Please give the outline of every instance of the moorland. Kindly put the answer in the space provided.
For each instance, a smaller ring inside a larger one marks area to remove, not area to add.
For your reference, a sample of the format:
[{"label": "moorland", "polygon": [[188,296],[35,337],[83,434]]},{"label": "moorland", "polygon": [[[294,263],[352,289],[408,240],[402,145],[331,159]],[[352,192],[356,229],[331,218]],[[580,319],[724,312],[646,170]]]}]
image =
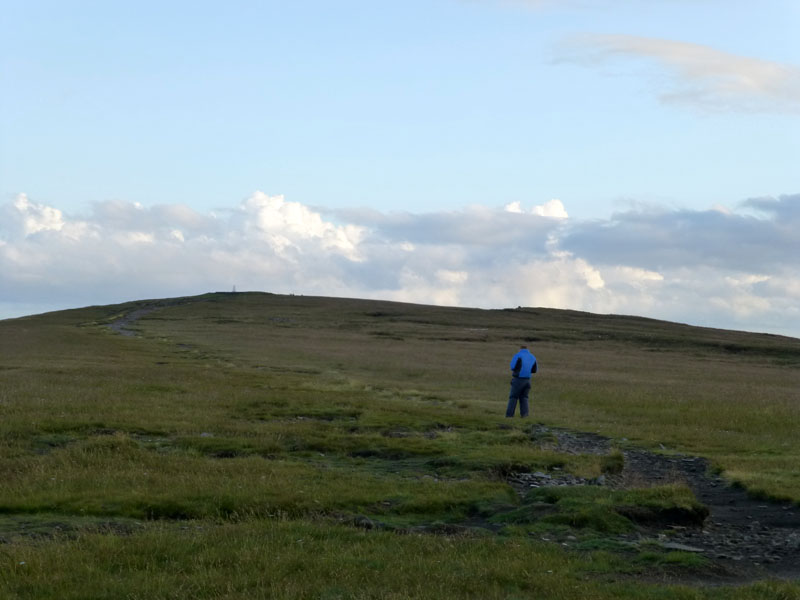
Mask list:
[{"label": "moorland", "polygon": [[[12,599],[477,598],[800,599],[799,566],[784,554],[781,570],[736,557],[735,543],[725,556],[672,541],[710,533],[714,514],[696,484],[740,494],[760,508],[793,514],[800,501],[800,340],[779,336],[718,330],[640,318],[534,308],[487,310],[261,293],[218,293],[93,307],[0,321],[0,597]],[[530,419],[504,419],[511,356],[525,342],[538,358]],[[656,481],[646,477],[656,464],[694,465],[697,477],[675,468]],[[634,464],[643,464],[634,477],[624,476]]]}]

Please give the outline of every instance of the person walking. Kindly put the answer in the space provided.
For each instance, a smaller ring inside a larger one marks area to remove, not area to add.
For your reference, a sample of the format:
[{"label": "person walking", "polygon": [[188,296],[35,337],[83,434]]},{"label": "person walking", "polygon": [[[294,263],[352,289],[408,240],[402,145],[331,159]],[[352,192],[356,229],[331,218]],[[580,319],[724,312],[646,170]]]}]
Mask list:
[{"label": "person walking", "polygon": [[512,375],[509,398],[506,413],[506,418],[513,418],[515,414],[517,402],[519,401],[520,409],[520,416],[523,418],[528,417],[529,411],[529,405],[528,398],[531,387],[531,375],[538,372],[538,364],[534,355],[528,350],[526,345],[521,345],[519,351],[512,357],[510,365]]}]

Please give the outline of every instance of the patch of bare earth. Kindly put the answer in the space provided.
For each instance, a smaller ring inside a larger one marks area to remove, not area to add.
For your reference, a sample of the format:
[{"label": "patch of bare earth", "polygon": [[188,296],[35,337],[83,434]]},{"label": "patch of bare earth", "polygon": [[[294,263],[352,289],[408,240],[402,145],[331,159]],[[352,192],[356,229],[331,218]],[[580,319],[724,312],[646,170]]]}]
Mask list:
[{"label": "patch of bare earth", "polygon": [[191,303],[193,299],[178,298],[178,299],[154,301],[143,305],[115,319],[108,325],[111,330],[124,336],[132,337],[137,335],[136,331],[130,329],[139,319],[155,311],[168,307]]},{"label": "patch of bare earth", "polygon": [[[522,494],[531,488],[556,485],[605,485],[616,489],[639,488],[684,481],[710,512],[702,522],[692,522],[680,518],[680,513],[670,522],[650,522],[645,518],[637,521],[636,514],[626,515],[639,525],[636,533],[620,536],[620,540],[633,544],[656,541],[665,548],[701,554],[712,563],[704,582],[751,581],[764,578],[800,579],[800,508],[796,504],[752,498],[743,488],[731,485],[720,476],[712,473],[708,461],[704,458],[672,453],[659,454],[638,449],[623,449],[624,467],[620,473],[588,481],[567,475],[536,473],[521,473],[511,476],[510,483]],[[558,452],[578,454],[610,454],[612,447],[611,440],[595,434],[572,432],[534,424],[531,433],[534,443]]]}]

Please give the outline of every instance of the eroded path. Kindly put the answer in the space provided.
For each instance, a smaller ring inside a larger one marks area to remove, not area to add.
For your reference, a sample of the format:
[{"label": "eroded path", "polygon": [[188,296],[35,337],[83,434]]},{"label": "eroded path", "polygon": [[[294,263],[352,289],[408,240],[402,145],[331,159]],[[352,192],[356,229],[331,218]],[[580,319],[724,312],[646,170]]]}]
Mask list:
[{"label": "eroded path", "polygon": [[138,335],[136,331],[129,328],[140,319],[153,312],[167,307],[190,303],[196,301],[190,298],[177,298],[168,300],[160,300],[147,303],[113,320],[108,326],[111,330],[122,335],[130,337]]},{"label": "eroded path", "polygon": [[[708,461],[704,458],[675,454],[658,454],[637,449],[624,449],[624,468],[619,475],[609,475],[594,483],[618,488],[651,486],[674,482],[684,482],[690,486],[699,501],[708,507],[710,513],[701,526],[685,524],[664,527],[643,526],[639,533],[625,537],[632,543],[652,535],[681,550],[701,553],[724,571],[741,578],[771,577],[800,578],[800,506],[786,502],[777,502],[752,498],[745,490],[728,484],[722,477],[711,474]],[[608,454],[611,450],[611,440],[594,434],[578,433],[535,425],[531,435],[539,445],[564,453]],[[566,476],[560,482],[558,477],[539,474],[518,474],[512,483],[519,491],[549,485],[573,485],[585,483]]]}]

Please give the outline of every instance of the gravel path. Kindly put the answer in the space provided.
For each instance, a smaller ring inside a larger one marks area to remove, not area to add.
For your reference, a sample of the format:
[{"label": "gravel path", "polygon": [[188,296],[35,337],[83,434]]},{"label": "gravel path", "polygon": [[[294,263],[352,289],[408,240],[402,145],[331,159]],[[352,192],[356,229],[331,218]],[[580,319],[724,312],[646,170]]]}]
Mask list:
[{"label": "gravel path", "polygon": [[157,310],[172,306],[186,304],[196,301],[192,299],[179,298],[170,300],[161,300],[148,303],[112,321],[108,326],[115,332],[125,336],[132,337],[138,335],[136,331],[129,329],[130,326],[143,317]]},{"label": "gravel path", "polygon": [[[641,450],[629,449],[624,451],[624,470],[619,475],[609,475],[590,482],[569,476],[561,477],[539,473],[515,475],[510,482],[520,491],[548,485],[564,485],[599,484],[617,488],[649,486],[681,481],[689,485],[697,497],[709,510],[709,515],[700,526],[684,523],[655,527],[643,526],[637,534],[621,537],[632,543],[645,538],[661,540],[664,547],[699,553],[711,560],[721,573],[745,580],[767,577],[800,578],[800,506],[786,502],[775,502],[753,498],[743,489],[728,484],[722,477],[711,474],[708,461],[704,458],[675,454],[658,454]],[[611,449],[611,440],[594,434],[579,433],[536,425],[532,431],[532,437],[540,446],[564,453],[607,454]]]},{"label": "gravel path", "polygon": [[136,332],[128,328],[132,324],[142,317],[162,307],[157,305],[150,306],[138,309],[126,314],[110,323],[109,326],[113,331],[124,336],[132,337],[136,335]]}]

